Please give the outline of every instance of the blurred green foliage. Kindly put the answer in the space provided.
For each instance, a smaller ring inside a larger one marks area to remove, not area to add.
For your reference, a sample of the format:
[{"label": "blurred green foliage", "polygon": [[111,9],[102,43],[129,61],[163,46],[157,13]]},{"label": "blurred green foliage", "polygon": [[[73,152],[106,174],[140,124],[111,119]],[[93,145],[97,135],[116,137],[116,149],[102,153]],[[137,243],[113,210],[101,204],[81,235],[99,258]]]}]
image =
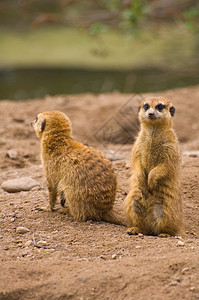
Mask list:
[{"label": "blurred green foliage", "polygon": [[185,23],[188,29],[193,30],[199,32],[199,5],[191,7],[190,8],[184,11],[184,17]]},{"label": "blurred green foliage", "polygon": [[153,22],[173,22],[174,24],[177,22],[183,22],[187,25],[187,29],[198,30],[199,26],[199,0],[172,0],[121,0],[123,1],[113,0],[54,0],[0,0],[0,25],[11,26],[15,25],[15,28],[38,27],[43,26],[49,23],[60,24],[69,27],[77,27],[90,28],[90,31],[95,34],[104,31],[104,25],[107,28],[129,30],[133,31],[148,26]]},{"label": "blurred green foliage", "polygon": [[[158,61],[161,65],[173,67],[175,60],[175,66],[186,64],[199,65],[199,0],[193,0],[124,0],[120,1],[116,0],[19,0],[0,0],[1,55],[0,60],[1,65],[26,65],[32,61],[43,64],[51,63],[58,64],[76,62],[84,64],[102,66],[107,65],[128,67],[145,64],[158,65]],[[46,49],[50,51],[45,53]]]}]

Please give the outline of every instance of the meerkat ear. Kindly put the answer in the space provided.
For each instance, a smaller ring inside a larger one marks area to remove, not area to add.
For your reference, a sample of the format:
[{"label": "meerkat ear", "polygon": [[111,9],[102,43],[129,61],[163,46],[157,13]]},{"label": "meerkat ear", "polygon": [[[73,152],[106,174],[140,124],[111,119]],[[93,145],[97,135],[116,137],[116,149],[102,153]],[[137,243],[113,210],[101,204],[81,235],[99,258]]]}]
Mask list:
[{"label": "meerkat ear", "polygon": [[43,132],[45,128],[46,123],[46,119],[42,120],[42,121],[40,125],[40,130]]},{"label": "meerkat ear", "polygon": [[170,107],[170,113],[172,117],[174,116],[175,112],[175,107],[171,106],[173,107]]}]

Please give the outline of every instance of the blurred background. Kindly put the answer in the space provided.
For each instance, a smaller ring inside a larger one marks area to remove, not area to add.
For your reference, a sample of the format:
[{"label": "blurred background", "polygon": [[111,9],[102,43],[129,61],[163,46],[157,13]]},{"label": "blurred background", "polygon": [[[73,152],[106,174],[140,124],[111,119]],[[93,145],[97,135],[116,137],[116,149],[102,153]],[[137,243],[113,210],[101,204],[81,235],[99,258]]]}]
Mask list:
[{"label": "blurred background", "polygon": [[47,95],[82,93],[86,92],[99,93],[118,91],[124,93],[141,93],[199,84],[199,0],[136,0],[132,1],[100,0],[91,1],[67,0],[0,0],[0,99],[10,99],[17,100],[43,97]]}]

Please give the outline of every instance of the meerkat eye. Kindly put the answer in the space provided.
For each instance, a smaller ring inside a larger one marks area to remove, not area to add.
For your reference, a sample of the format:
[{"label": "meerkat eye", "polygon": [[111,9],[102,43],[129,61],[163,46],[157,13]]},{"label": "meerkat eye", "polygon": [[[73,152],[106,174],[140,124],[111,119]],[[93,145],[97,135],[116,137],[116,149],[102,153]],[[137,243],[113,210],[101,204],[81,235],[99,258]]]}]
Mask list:
[{"label": "meerkat eye", "polygon": [[146,112],[150,107],[148,103],[147,103],[145,103],[143,107],[145,110]]},{"label": "meerkat eye", "polygon": [[156,108],[158,111],[162,111],[166,106],[160,103],[160,104],[157,105]]}]

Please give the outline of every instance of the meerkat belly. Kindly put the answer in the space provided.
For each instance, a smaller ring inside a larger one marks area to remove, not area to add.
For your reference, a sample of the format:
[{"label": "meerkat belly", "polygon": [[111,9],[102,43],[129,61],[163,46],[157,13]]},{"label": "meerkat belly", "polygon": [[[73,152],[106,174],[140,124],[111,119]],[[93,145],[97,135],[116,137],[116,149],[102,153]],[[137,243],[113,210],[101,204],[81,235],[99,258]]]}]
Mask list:
[{"label": "meerkat belly", "polygon": [[148,144],[150,145],[146,145],[146,149],[142,152],[142,151],[140,152],[141,162],[146,174],[149,174],[149,172],[160,164],[162,163],[163,159],[162,154],[164,153],[162,148],[161,145],[154,145]]}]

